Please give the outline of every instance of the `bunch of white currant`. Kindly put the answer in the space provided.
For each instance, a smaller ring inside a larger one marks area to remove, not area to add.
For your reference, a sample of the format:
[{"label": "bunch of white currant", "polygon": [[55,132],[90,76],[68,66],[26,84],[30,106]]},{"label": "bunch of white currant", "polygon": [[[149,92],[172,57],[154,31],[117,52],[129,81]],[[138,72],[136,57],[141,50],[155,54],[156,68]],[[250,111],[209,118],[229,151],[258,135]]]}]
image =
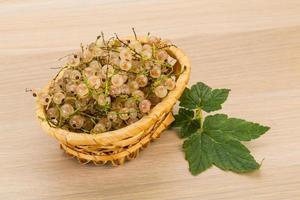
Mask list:
[{"label": "bunch of white currant", "polygon": [[177,61],[168,54],[167,50],[172,44],[168,41],[152,36],[147,36],[147,42],[142,43],[137,38],[129,40],[121,40],[117,36],[105,41],[103,35],[97,37],[96,41],[86,46],[81,46],[81,51],[75,54],[70,55],[68,61],[51,83],[48,92],[34,92],[34,96],[37,96],[40,104],[44,105],[47,121],[51,126],[61,128],[75,132],[82,132],[94,134],[118,129],[135,122],[151,111],[151,108],[161,101],[167,95],[169,91],[174,89],[176,84],[176,77],[173,68]]}]

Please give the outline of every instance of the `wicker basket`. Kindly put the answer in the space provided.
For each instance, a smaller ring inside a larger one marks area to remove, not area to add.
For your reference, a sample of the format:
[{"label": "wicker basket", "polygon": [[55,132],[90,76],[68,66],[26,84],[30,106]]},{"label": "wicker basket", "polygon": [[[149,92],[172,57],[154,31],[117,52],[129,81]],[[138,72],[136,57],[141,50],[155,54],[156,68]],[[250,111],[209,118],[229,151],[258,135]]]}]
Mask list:
[{"label": "wicker basket", "polygon": [[[178,60],[175,66],[175,70],[179,73],[175,89],[170,92],[164,99],[151,110],[149,114],[138,121],[124,128],[99,134],[90,134],[69,132],[69,131],[62,129],[50,127],[48,123],[44,120],[45,114],[43,106],[37,103],[37,108],[36,112],[41,126],[44,131],[58,140],[62,148],[70,155],[77,158],[82,163],[92,162],[96,164],[104,164],[111,162],[113,166],[123,164],[125,160],[130,160],[136,157],[141,149],[145,148],[151,141],[159,137],[162,131],[168,127],[173,121],[172,108],[181,95],[187,84],[189,79],[191,67],[188,57],[179,48],[171,47],[167,50],[170,55]],[[139,37],[140,42],[146,42],[146,37]],[[43,91],[47,91],[49,86],[46,86]],[[123,39],[132,39],[130,36]]]}]

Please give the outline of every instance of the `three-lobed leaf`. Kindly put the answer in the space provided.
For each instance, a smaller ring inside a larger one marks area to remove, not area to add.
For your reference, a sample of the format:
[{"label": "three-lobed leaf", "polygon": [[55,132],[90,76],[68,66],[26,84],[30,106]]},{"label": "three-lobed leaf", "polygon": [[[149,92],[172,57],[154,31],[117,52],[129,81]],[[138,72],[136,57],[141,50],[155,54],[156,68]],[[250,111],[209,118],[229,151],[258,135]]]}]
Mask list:
[{"label": "three-lobed leaf", "polygon": [[241,173],[250,172],[259,168],[260,166],[253,157],[250,152],[240,141],[249,141],[257,138],[270,129],[269,127],[261,125],[257,123],[249,122],[243,119],[231,118],[224,114],[219,114],[207,116],[204,121],[202,126],[201,123],[201,110],[208,112],[216,111],[222,108],[222,104],[226,101],[230,90],[228,89],[213,89],[203,83],[199,82],[190,88],[185,89],[180,99],[180,106],[185,107],[179,109],[179,113],[175,117],[175,121],[173,126],[180,128],[180,137],[189,137],[184,141],[183,148],[185,153],[185,157],[189,164],[190,171],[194,176],[204,171],[213,165],[214,165],[226,171],[231,171]]},{"label": "three-lobed leaf", "polygon": [[194,111],[188,110],[181,108],[180,107],[178,114],[174,116],[175,118],[175,120],[172,126],[175,127],[179,127],[180,129],[179,136],[182,138],[188,137],[189,136],[195,132],[200,128],[200,123],[199,119],[194,118]]},{"label": "three-lobed leaf", "polygon": [[190,88],[192,89],[186,88],[184,91],[179,101],[180,101],[180,106],[190,109],[195,109],[200,108],[207,112],[215,111],[221,109],[223,104],[226,100],[228,96],[230,90],[228,89],[214,89],[214,90],[205,84],[201,82],[197,83]]},{"label": "three-lobed leaf", "polygon": [[188,138],[184,143],[183,148],[185,152],[186,158],[189,162],[190,170],[193,175],[200,173],[212,165],[214,165],[226,171],[228,170],[240,173],[250,172],[259,168],[260,166],[255,160],[248,149],[239,141],[247,141],[258,137],[266,132],[270,128],[268,127],[262,126],[256,123],[248,122],[244,120],[234,118],[230,118],[226,115],[220,114],[209,116],[205,119],[202,133],[200,130]]}]

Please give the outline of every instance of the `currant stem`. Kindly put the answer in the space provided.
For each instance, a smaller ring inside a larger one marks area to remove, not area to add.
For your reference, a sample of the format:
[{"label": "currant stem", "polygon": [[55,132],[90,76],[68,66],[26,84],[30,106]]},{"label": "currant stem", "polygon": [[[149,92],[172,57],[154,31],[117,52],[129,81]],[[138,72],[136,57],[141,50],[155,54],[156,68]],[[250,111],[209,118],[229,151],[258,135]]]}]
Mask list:
[{"label": "currant stem", "polygon": [[201,133],[202,131],[202,127],[203,129],[202,122],[202,109],[201,108],[197,108],[196,111],[196,118],[199,119],[200,127]]}]

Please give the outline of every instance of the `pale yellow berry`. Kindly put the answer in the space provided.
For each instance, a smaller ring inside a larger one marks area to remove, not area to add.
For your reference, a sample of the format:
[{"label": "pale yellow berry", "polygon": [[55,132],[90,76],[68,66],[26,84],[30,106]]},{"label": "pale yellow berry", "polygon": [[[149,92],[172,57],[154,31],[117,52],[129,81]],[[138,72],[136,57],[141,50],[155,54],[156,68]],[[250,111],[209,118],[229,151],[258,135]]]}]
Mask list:
[{"label": "pale yellow berry", "polygon": [[92,129],[91,133],[93,134],[102,133],[106,131],[106,129],[105,125],[101,124],[102,123],[97,123],[93,129]]},{"label": "pale yellow berry", "polygon": [[53,119],[58,119],[59,115],[59,111],[56,107],[51,107],[53,108],[49,108],[47,111],[47,117],[52,120]]},{"label": "pale yellow berry", "polygon": [[169,90],[173,90],[174,89],[176,85],[175,81],[171,78],[167,78],[169,79],[166,79],[164,83],[165,87]]},{"label": "pale yellow berry", "polygon": [[110,97],[103,94],[100,94],[98,97],[97,101],[100,106],[104,106],[111,103],[111,98]]},{"label": "pale yellow berry", "polygon": [[68,65],[73,66],[78,66],[80,63],[80,59],[79,55],[75,54],[74,54],[68,57]]},{"label": "pale yellow berry", "polygon": [[42,92],[43,93],[39,93],[38,98],[39,103],[43,105],[48,105],[50,102],[51,98],[49,94]]},{"label": "pale yellow berry", "polygon": [[70,83],[71,84],[67,84],[66,87],[66,91],[70,94],[74,95],[76,92],[77,85],[76,84]]},{"label": "pale yellow berry", "polygon": [[131,69],[132,65],[133,64],[129,61],[121,59],[120,64],[120,69],[124,70],[125,71],[129,71]]},{"label": "pale yellow berry", "polygon": [[78,115],[75,115],[71,117],[69,121],[70,126],[75,129],[79,129],[82,128],[82,127],[84,123],[84,118],[82,116]]},{"label": "pale yellow berry", "polygon": [[70,74],[70,78],[73,80],[77,81],[81,79],[81,75],[80,71],[76,70],[72,70]]},{"label": "pale yellow berry", "polygon": [[100,78],[98,77],[100,76],[96,76],[94,75],[89,77],[88,78],[88,82],[89,86],[95,89],[101,88],[100,87],[102,83]]},{"label": "pale yellow berry", "polygon": [[130,50],[130,49],[123,47],[121,48],[120,49],[120,55],[119,55],[121,59],[121,60],[125,60],[129,61],[132,60],[132,54]]},{"label": "pale yellow berry", "polygon": [[133,40],[129,45],[132,49],[134,49],[135,52],[140,53],[141,53],[143,48],[142,44],[138,41],[137,40]]},{"label": "pale yellow berry", "polygon": [[139,103],[139,108],[142,113],[148,113],[150,110],[151,106],[151,102],[149,100],[145,99],[143,100]]},{"label": "pale yellow berry", "polygon": [[167,60],[169,56],[167,52],[163,50],[158,50],[156,54],[157,59],[161,61],[163,61]]},{"label": "pale yellow berry", "polygon": [[147,86],[148,82],[148,78],[144,75],[139,75],[136,77],[136,81],[139,85],[139,87],[143,87]]},{"label": "pale yellow berry", "polygon": [[53,101],[54,103],[59,105],[59,104],[63,103],[62,102],[65,98],[65,94],[61,92],[56,92],[53,96]]},{"label": "pale yellow berry", "polygon": [[150,71],[150,76],[153,78],[159,78],[161,74],[161,68],[157,66],[153,67]]},{"label": "pale yellow berry", "polygon": [[121,76],[122,75],[116,74],[111,77],[111,81],[112,85],[116,86],[114,87],[119,87],[123,85],[124,81],[123,77]]},{"label": "pale yellow berry", "polygon": [[127,108],[122,108],[121,110],[120,108],[119,117],[123,120],[127,120],[129,117],[129,109]]},{"label": "pale yellow berry", "polygon": [[102,68],[101,72],[102,78],[106,79],[107,76],[108,78],[112,76],[113,76],[115,70],[114,70],[113,66],[109,65],[104,65]]},{"label": "pale yellow berry", "polygon": [[167,97],[168,91],[165,86],[159,86],[155,88],[154,91],[155,95],[160,98],[164,98],[166,95]]},{"label": "pale yellow berry", "polygon": [[145,96],[143,92],[140,90],[136,90],[132,92],[132,96],[136,98],[140,101],[140,100],[144,99],[144,95]]},{"label": "pale yellow berry", "polygon": [[66,118],[74,112],[74,110],[73,106],[67,103],[66,103],[62,106],[61,107],[61,113],[62,117]]},{"label": "pale yellow berry", "polygon": [[89,90],[87,86],[83,83],[82,83],[78,85],[76,89],[76,94],[81,98],[83,98],[87,96],[89,92]]}]

